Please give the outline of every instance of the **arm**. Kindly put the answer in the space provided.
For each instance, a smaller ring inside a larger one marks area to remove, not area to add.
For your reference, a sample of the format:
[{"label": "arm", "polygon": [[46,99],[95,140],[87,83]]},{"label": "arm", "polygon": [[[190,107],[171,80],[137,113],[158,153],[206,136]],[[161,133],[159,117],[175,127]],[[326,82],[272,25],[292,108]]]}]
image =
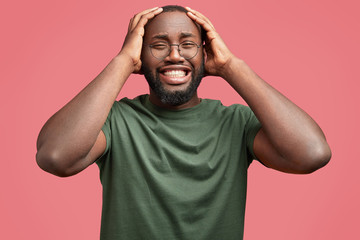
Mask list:
[{"label": "arm", "polygon": [[327,164],[331,156],[331,152],[324,135],[321,129],[312,118],[283,95],[264,81],[242,60],[233,55],[217,33],[209,20],[199,12],[189,9],[188,16],[201,25],[207,33],[207,40],[205,43],[207,58],[205,65],[205,69],[208,75],[213,75],[222,77],[232,86],[247,103],[261,123],[262,128],[255,137],[254,144],[254,152],[261,162],[268,167],[285,172],[294,173],[309,173],[318,169]]},{"label": "arm", "polygon": [[141,65],[140,57],[144,31],[144,27],[148,20],[161,12],[162,8],[152,8],[144,11],[134,16],[131,20],[129,26],[128,33],[125,39],[124,44],[120,52],[91,83],[87,86],[67,104],[49,119],[43,127],[38,137],[36,159],[39,166],[44,170],[59,176],[71,176],[81,171],[94,162],[105,151],[106,141],[104,134],[101,129],[120,90],[131,73],[136,73],[140,71]]}]

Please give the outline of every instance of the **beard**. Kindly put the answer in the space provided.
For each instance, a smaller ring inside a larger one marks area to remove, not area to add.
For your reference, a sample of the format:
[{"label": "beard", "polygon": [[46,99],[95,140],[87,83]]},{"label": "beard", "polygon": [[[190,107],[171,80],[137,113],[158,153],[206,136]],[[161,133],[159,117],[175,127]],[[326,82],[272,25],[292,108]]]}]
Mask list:
[{"label": "beard", "polygon": [[142,64],[142,71],[150,87],[163,104],[171,105],[176,106],[183,104],[187,102],[194,96],[201,81],[204,76],[204,59],[200,65],[199,69],[196,72],[192,65],[191,68],[191,81],[189,85],[186,89],[179,91],[172,91],[166,90],[160,80],[159,71],[159,67],[154,75],[151,71],[146,65]]}]

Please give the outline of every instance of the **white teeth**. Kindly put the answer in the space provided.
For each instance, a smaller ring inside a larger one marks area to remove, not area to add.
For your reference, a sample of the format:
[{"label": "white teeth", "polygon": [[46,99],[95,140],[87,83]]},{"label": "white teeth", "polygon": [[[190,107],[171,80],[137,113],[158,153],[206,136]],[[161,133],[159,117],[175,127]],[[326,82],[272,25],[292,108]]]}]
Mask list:
[{"label": "white teeth", "polygon": [[165,71],[164,74],[165,76],[174,77],[184,77],[186,74],[186,72],[182,70],[171,70],[169,71]]}]

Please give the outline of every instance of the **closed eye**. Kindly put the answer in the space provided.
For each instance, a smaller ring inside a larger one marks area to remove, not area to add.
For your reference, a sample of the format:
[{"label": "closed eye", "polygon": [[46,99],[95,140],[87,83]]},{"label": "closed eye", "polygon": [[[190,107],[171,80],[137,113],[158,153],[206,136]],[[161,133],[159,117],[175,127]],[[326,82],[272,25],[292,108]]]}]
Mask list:
[{"label": "closed eye", "polygon": [[168,44],[163,42],[156,42],[158,43],[151,44],[150,47],[152,48],[161,50],[162,49],[168,48]]},{"label": "closed eye", "polygon": [[197,46],[193,43],[191,42],[190,42],[185,42],[181,44],[181,47],[184,48],[192,48]]}]

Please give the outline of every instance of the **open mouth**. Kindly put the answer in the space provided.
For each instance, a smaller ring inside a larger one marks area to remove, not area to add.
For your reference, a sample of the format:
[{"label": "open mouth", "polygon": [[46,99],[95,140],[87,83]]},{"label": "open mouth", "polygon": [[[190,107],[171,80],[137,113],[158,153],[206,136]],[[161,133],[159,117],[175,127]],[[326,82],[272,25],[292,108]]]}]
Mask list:
[{"label": "open mouth", "polygon": [[190,71],[178,70],[168,70],[170,71],[166,71],[162,72],[163,75],[174,78],[178,78],[185,77],[188,73]]},{"label": "open mouth", "polygon": [[176,85],[183,84],[189,81],[190,80],[191,72],[189,69],[181,68],[183,69],[172,69],[168,68],[170,69],[165,69],[161,71],[160,72],[160,76],[163,82],[164,82],[170,85]]}]

